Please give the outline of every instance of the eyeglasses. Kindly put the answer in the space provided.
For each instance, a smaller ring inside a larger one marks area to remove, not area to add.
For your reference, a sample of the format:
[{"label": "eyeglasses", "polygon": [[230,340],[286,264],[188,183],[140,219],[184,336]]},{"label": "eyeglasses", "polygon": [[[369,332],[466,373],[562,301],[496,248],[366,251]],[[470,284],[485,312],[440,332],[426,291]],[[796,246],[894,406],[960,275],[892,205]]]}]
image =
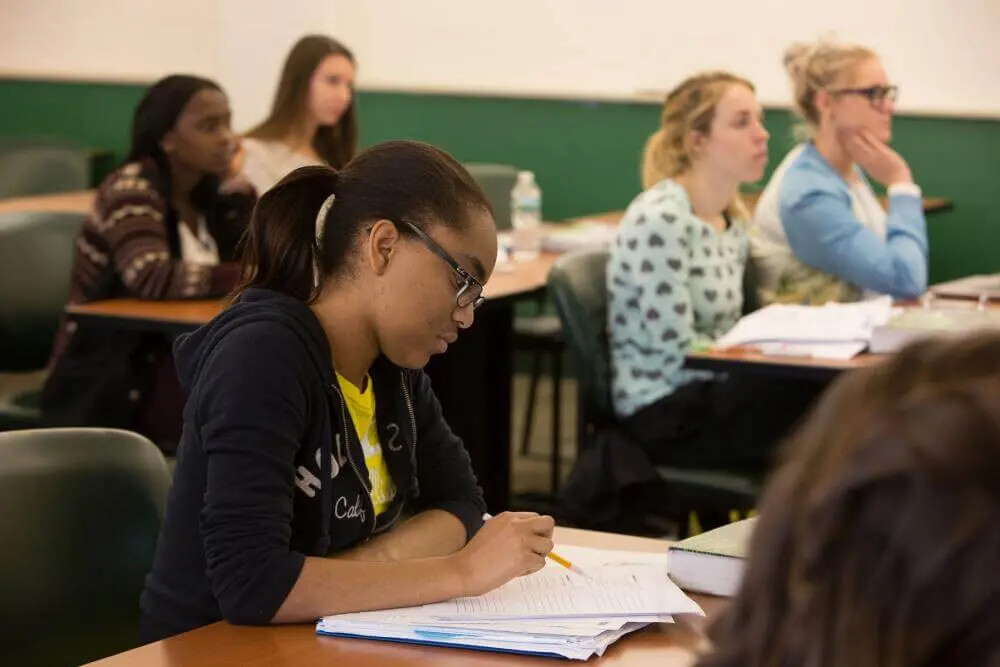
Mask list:
[{"label": "eyeglasses", "polygon": [[410,231],[430,250],[444,260],[459,277],[463,283],[456,294],[455,299],[457,308],[464,308],[470,305],[476,310],[485,302],[486,298],[483,294],[483,284],[477,279],[466,271],[455,259],[436,242],[420,229],[411,223],[405,221],[403,225]]},{"label": "eyeglasses", "polygon": [[850,88],[830,90],[829,93],[835,95],[843,95],[848,94],[861,96],[867,98],[871,105],[881,104],[887,101],[893,102],[898,98],[899,90],[897,85],[890,85],[888,86],[872,86],[864,88]]}]

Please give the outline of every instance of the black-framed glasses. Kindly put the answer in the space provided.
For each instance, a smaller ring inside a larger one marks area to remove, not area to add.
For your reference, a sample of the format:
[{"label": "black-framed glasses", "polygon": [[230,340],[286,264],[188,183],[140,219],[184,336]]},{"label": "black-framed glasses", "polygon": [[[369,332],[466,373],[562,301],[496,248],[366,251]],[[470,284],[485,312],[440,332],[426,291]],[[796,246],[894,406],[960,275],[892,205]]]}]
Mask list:
[{"label": "black-framed glasses", "polygon": [[462,284],[455,296],[456,307],[464,308],[470,305],[476,310],[485,302],[486,298],[483,294],[483,284],[468,272],[446,251],[436,242],[419,228],[408,222],[403,222],[406,228],[414,234],[430,250],[446,262],[449,266],[461,279]]},{"label": "black-framed glasses", "polygon": [[882,86],[877,85],[863,88],[849,88],[830,90],[829,93],[835,95],[843,95],[848,94],[861,96],[867,98],[871,105],[882,104],[887,101],[893,102],[897,100],[899,93],[898,86],[894,85]]}]

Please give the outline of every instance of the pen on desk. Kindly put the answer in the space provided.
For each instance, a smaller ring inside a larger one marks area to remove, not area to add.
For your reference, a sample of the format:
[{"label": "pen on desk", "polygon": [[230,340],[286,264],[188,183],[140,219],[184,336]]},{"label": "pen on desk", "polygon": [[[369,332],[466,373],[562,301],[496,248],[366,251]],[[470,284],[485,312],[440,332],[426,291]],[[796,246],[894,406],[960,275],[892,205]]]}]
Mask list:
[{"label": "pen on desk", "polygon": [[[558,564],[581,576],[586,577],[588,576],[582,569],[565,558],[552,551],[547,554],[547,557]],[[483,520],[484,522],[492,518],[492,515],[488,513],[483,513]]]}]

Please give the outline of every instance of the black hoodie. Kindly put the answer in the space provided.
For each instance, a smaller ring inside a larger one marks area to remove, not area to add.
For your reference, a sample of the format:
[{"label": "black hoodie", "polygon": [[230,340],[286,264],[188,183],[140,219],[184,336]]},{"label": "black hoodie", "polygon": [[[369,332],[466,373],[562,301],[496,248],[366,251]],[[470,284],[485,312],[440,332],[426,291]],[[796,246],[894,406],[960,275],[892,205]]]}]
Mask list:
[{"label": "black hoodie", "polygon": [[325,333],[310,309],[299,300],[271,291],[252,288],[213,321],[177,341],[174,352],[182,385],[189,394],[175,474],[152,568],[140,600],[144,641],[154,641],[222,619],[238,624],[268,624],[298,578],[306,556],[322,556],[354,546],[394,525],[405,508],[407,513],[436,508],[450,512],[462,521],[470,538],[480,527],[486,507],[463,445],[447,425],[424,372],[403,369],[380,357],[369,371],[376,399],[376,422],[384,456],[397,492],[387,511],[375,518],[364,455],[338,386]]}]

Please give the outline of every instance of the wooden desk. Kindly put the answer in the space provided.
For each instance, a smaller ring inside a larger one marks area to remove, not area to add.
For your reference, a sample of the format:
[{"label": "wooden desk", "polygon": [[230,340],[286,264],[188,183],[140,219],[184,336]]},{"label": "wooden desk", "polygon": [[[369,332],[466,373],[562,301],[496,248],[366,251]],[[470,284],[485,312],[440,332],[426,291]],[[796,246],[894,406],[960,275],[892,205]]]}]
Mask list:
[{"label": "wooden desk", "polygon": [[[121,298],[66,306],[66,312],[79,321],[92,321],[105,324],[111,323],[121,327],[151,331],[178,332],[191,331],[208,322],[221,312],[225,304],[223,299],[195,300],[176,300],[156,301]],[[538,259],[511,264],[509,271],[495,271],[484,288],[488,303],[510,299],[522,298],[545,288],[549,271],[559,255],[552,253],[543,253]]]},{"label": "wooden desk", "polygon": [[64,212],[88,214],[92,208],[96,194],[96,190],[84,190],[52,194],[10,198],[0,198],[0,213],[41,211],[48,212]]},{"label": "wooden desk", "polygon": [[[346,639],[317,636],[313,625],[262,627],[235,627],[223,621],[169,639],[132,650],[91,664],[96,667],[174,667],[240,665],[245,667],[323,665],[348,665],[352,667],[426,666],[443,667],[509,667],[533,665],[546,666],[571,663],[545,658],[491,653],[462,649],[411,645],[372,640]],[[678,615],[675,624],[655,625],[625,637],[612,646],[602,658],[591,660],[587,664],[627,667],[679,667],[693,663],[696,649],[704,645],[705,618]],[[652,552],[667,549],[666,541],[563,528],[556,528],[556,543]],[[725,607],[726,599],[694,595],[711,619]]]},{"label": "wooden desk", "polygon": [[863,353],[847,361],[776,355],[766,355],[755,351],[739,348],[733,348],[726,350],[704,350],[687,353],[684,367],[719,372],[757,374],[815,380],[829,381],[842,372],[879,363],[891,355],[879,355]]},{"label": "wooden desk", "polygon": [[[548,271],[559,255],[544,253],[538,259],[513,264],[510,271],[495,271],[486,285],[487,303],[476,312],[474,327],[461,334],[445,355],[434,356],[426,367],[446,419],[453,430],[464,441],[490,510],[495,513],[509,508],[510,484],[511,402],[513,369],[513,317],[515,300],[536,294],[545,289]],[[193,330],[208,322],[223,309],[223,300],[161,301],[142,301],[134,299],[115,299],[68,306],[67,313],[82,325],[110,327],[173,335]]]}]

